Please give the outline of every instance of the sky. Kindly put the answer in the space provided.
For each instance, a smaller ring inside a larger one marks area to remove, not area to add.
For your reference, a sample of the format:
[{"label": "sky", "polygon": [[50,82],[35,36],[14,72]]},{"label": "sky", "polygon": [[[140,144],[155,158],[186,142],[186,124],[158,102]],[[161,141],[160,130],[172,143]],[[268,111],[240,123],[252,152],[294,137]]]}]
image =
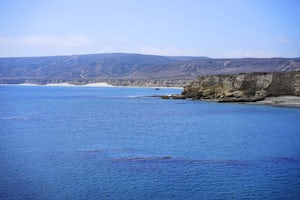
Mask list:
[{"label": "sky", "polygon": [[17,57],[40,56],[71,55],[120,52],[125,53],[134,53],[175,56],[205,56],[215,58],[270,57],[300,57],[300,0],[0,0],[0,57]]}]

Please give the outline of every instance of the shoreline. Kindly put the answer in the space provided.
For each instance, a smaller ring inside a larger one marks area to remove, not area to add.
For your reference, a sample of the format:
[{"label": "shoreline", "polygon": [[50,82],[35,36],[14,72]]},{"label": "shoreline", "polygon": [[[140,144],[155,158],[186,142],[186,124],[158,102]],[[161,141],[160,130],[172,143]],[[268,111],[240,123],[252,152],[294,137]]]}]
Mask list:
[{"label": "shoreline", "polygon": [[99,82],[97,83],[92,83],[79,85],[67,83],[59,83],[41,84],[24,83],[18,84],[0,84],[0,86],[19,86],[38,87],[38,86],[45,87],[118,87],[135,88],[144,88],[161,89],[183,89],[183,87],[174,87],[156,86],[129,86],[131,85],[124,86],[120,85],[120,86],[111,85],[105,82]]},{"label": "shoreline", "polygon": [[300,96],[280,96],[276,97],[267,97],[263,100],[254,102],[246,102],[243,104],[254,105],[264,105],[280,107],[285,107],[300,108]]},{"label": "shoreline", "polygon": [[291,95],[272,97],[266,97],[266,98],[262,100],[258,100],[253,102],[249,101],[224,101],[221,99],[198,99],[186,98],[181,95],[162,95],[160,96],[152,96],[155,97],[159,97],[163,99],[182,100],[197,100],[206,102],[219,103],[225,103],[230,104],[234,103],[236,104],[255,105],[274,106],[279,107],[283,107],[300,108],[300,96],[291,96]]},{"label": "shoreline", "polygon": [[283,107],[296,108],[300,108],[300,96],[292,96],[288,95],[290,96],[284,96],[270,97],[266,97],[265,99],[252,102],[250,101],[240,102],[236,101],[230,102],[225,102],[217,100],[211,100],[203,99],[199,99],[207,102],[224,103],[232,104],[232,103],[248,105],[257,105],[266,106]]},{"label": "shoreline", "polygon": [[[200,99],[199,100],[208,102],[227,103],[236,103],[250,105],[261,105],[270,106],[283,107],[300,108],[300,96],[278,96],[276,97],[266,97],[265,99],[253,102],[224,102],[216,100]],[[78,85],[67,83],[59,83],[47,84],[43,85],[27,83],[17,84],[0,84],[0,86],[19,86],[38,87],[38,86],[45,87],[118,87],[133,88],[137,88],[168,89],[183,89],[183,87],[156,87],[134,86],[117,86],[111,85],[105,82],[100,82],[98,83],[91,83],[82,85]],[[154,96],[156,97],[160,97],[164,99],[185,99],[183,98],[179,98],[182,96],[180,95],[165,95],[161,96]]]},{"label": "shoreline", "polygon": [[24,86],[35,87],[39,86],[46,87],[116,87],[105,82],[100,82],[98,83],[91,83],[82,85],[78,85],[67,83],[57,83],[43,84],[45,85],[39,84],[26,83],[18,84],[0,84],[0,86]]}]

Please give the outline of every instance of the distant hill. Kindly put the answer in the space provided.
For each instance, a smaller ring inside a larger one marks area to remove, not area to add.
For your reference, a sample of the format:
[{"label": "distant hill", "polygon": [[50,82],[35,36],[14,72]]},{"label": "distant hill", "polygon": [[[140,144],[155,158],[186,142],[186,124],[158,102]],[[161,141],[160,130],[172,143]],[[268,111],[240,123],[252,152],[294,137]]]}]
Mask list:
[{"label": "distant hill", "polygon": [[112,54],[102,54],[84,55],[64,56],[42,57],[7,58],[0,58],[0,78],[3,79],[11,78],[16,79],[72,79],[85,78],[89,79],[98,78],[102,79],[113,78],[125,78],[140,70],[143,70],[158,65],[170,64],[192,59],[198,59],[202,57],[174,57],[158,56],[135,54],[130,54],[114,53]]},{"label": "distant hill", "polygon": [[287,58],[244,58],[240,59],[195,59],[172,63],[163,64],[159,64],[150,68],[144,68],[137,71],[130,75],[131,78],[136,77],[141,77],[147,79],[153,79],[151,78],[160,79],[185,79],[194,78],[203,75],[233,74],[243,73],[258,72],[277,72],[292,71],[296,71],[300,70],[300,59],[298,58],[293,59]]},{"label": "distant hill", "polygon": [[34,80],[46,81],[61,80],[60,82],[75,80],[87,81],[96,80],[186,80],[190,80],[201,75],[226,74],[253,72],[295,71],[300,70],[300,58],[261,58],[225,59],[213,59],[205,57],[192,57],[184,56],[180,57],[162,56],[135,54],[113,53],[108,54],[99,54],[83,55],[63,56],[41,57],[7,58],[0,58],[0,83],[15,83],[26,82]]}]

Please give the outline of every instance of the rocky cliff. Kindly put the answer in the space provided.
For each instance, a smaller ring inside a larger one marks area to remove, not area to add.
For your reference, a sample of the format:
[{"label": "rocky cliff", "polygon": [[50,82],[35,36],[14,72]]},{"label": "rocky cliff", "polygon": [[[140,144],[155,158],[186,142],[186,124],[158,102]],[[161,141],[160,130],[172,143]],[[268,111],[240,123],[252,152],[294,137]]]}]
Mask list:
[{"label": "rocky cliff", "polygon": [[203,76],[199,77],[190,84],[185,87],[182,95],[184,98],[201,99],[208,99],[215,100],[223,102],[240,102],[257,101],[265,99],[267,97],[289,95],[296,96],[300,96],[300,71],[296,71],[292,72],[285,72],[263,73],[236,74],[234,75],[219,75]]}]

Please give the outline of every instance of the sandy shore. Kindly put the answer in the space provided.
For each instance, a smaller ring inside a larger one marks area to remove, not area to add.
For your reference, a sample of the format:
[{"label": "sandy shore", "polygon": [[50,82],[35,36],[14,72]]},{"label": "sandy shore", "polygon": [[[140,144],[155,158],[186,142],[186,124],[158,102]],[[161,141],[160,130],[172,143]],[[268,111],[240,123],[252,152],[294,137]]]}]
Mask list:
[{"label": "sandy shore", "polygon": [[19,84],[0,84],[1,87],[1,85],[4,86],[45,86],[62,87],[118,87],[135,88],[145,88],[162,89],[182,89],[183,91],[183,87],[172,87],[154,86],[117,86],[111,85],[105,82],[101,82],[97,83],[91,83],[82,85],[78,85],[67,83],[54,83],[42,85],[38,84],[25,83]]},{"label": "sandy shore", "polygon": [[260,101],[248,103],[247,104],[264,105],[280,106],[289,107],[299,107],[300,109],[300,96],[280,96],[276,97],[268,97],[265,99]]},{"label": "sandy shore", "polygon": [[82,85],[80,86],[87,87],[113,87],[113,85],[109,85],[108,83],[104,82],[101,82],[97,83],[93,83]]}]

